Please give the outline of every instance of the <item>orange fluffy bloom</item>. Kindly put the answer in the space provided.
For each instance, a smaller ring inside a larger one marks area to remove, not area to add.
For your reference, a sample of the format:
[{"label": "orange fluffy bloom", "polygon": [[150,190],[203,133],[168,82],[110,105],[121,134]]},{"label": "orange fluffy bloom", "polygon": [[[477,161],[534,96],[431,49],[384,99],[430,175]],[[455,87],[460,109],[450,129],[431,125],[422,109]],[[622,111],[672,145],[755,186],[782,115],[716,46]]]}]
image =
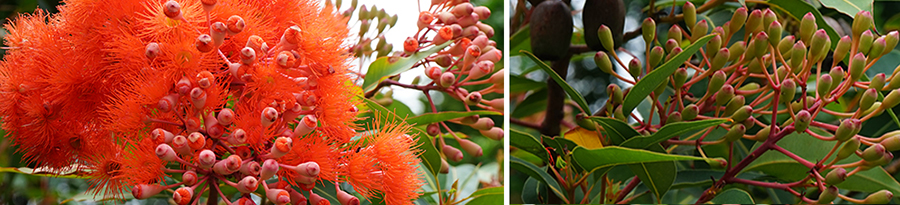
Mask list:
[{"label": "orange fluffy bloom", "polygon": [[[377,133],[362,138],[368,145],[365,149],[371,149],[363,153],[370,154],[367,157],[373,158],[380,170],[381,185],[371,186],[370,183],[363,181],[370,180],[365,178],[349,180],[362,182],[363,191],[370,189],[380,188],[380,192],[383,192],[385,204],[410,204],[412,200],[418,197],[420,188],[423,182],[418,174],[417,169],[420,162],[417,151],[413,151],[416,144],[416,140],[413,136],[407,135],[411,128],[409,125],[393,122],[383,122],[384,126],[376,126]],[[376,118],[376,125],[386,119],[380,118]]]}]

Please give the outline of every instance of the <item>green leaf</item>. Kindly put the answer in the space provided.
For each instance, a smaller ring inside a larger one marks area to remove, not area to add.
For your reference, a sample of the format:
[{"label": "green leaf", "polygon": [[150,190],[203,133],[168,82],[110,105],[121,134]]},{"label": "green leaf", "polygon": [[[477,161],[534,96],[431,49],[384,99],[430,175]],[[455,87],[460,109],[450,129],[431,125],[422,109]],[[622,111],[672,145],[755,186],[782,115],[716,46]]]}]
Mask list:
[{"label": "green leaf", "polygon": [[[510,50],[515,51],[520,50],[531,51],[530,36],[530,24],[528,24],[519,29],[519,31],[514,34],[509,38],[510,46],[509,45]],[[511,56],[519,55],[523,53],[512,52]]]},{"label": "green leaf", "polygon": [[698,129],[703,129],[729,121],[725,119],[709,119],[707,120],[685,122],[680,122],[668,124],[664,126],[657,132],[649,136],[634,137],[624,142],[619,146],[639,149],[643,149],[651,145],[656,144],[686,132]]},{"label": "green leaf", "polygon": [[[653,162],[634,164],[629,164],[628,166],[632,171],[644,184],[647,187],[653,192],[657,199],[657,203],[661,203],[662,198],[672,185],[677,175],[677,169],[674,161],[663,161],[661,162]],[[657,144],[650,149],[659,152],[665,152],[664,148],[661,145]]]},{"label": "green leaf", "polygon": [[581,147],[576,147],[572,152],[572,157],[583,169],[593,171],[601,168],[619,165],[632,164],[648,162],[675,161],[680,160],[704,160],[703,158],[692,156],[678,155],[658,153],[646,150],[634,149],[615,146],[611,146],[598,149],[588,149]]},{"label": "green leaf", "polygon": [[541,192],[546,185],[545,184],[541,184],[538,180],[533,177],[528,177],[523,186],[522,193],[522,200],[524,203],[535,204],[540,204],[542,203],[541,199],[546,199],[548,196],[546,192]]},{"label": "green leaf", "polygon": [[715,196],[710,202],[717,204],[753,204],[755,203],[749,193],[743,190],[736,188],[731,188],[720,193]]},{"label": "green leaf", "polygon": [[623,113],[631,113],[634,108],[642,101],[656,88],[661,84],[669,82],[668,79],[675,71],[679,67],[692,56],[711,39],[712,39],[715,34],[711,34],[702,37],[686,48],[680,53],[662,65],[655,69],[637,82],[630,92],[625,96],[622,109]]},{"label": "green leaf", "polygon": [[510,157],[510,167],[526,174],[534,178],[538,179],[538,181],[544,184],[548,185],[549,189],[558,196],[566,203],[570,203],[563,192],[564,191],[555,179],[546,172],[545,170],[523,160],[515,157]]},{"label": "green leaf", "polygon": [[626,123],[616,119],[603,117],[591,117],[591,119],[596,122],[603,127],[609,137],[610,142],[614,145],[618,145],[622,143],[628,139],[635,136],[641,135],[629,125]]},{"label": "green leaf", "polygon": [[[766,152],[747,166],[742,172],[753,171],[759,171],[786,181],[795,181],[800,180],[808,175],[808,168],[800,164],[791,158],[777,151],[771,150]],[[869,170],[860,172],[850,176],[842,183],[837,185],[838,188],[849,190],[867,192],[875,192],[879,190],[886,189],[894,193],[900,193],[900,184],[880,167],[876,167]],[[836,141],[823,141],[813,137],[806,133],[793,133],[778,141],[776,144],[800,157],[809,161],[814,162],[821,160],[833,147]],[[859,161],[859,156],[852,155],[846,159],[840,161],[835,164],[844,164]],[[752,150],[758,149],[761,143],[757,143]],[[828,159],[829,163],[833,157]],[[827,173],[827,170],[822,173]]]},{"label": "green leaf", "polygon": [[512,112],[511,117],[514,118],[522,118],[542,111],[546,109],[547,103],[547,90],[543,88],[529,95],[523,100],[516,105]]},{"label": "green leaf", "polygon": [[582,95],[575,90],[561,77],[548,65],[538,58],[529,52],[524,50],[519,52],[521,52],[538,64],[540,68],[550,76],[559,86],[563,88],[570,97],[574,101],[578,104],[585,113],[592,113],[586,101]]},{"label": "green leaf", "polygon": [[549,162],[549,156],[547,151],[545,147],[535,137],[523,132],[516,130],[510,129],[509,135],[510,139],[510,145],[524,151],[531,153],[540,158],[545,162]]},{"label": "green leaf", "polygon": [[426,50],[420,51],[408,57],[395,57],[387,56],[378,58],[370,64],[364,79],[363,87],[365,91],[369,91],[375,88],[377,84],[388,77],[401,73],[408,70],[419,61],[439,51],[453,42],[449,41],[441,45],[437,45]]},{"label": "green leaf", "polygon": [[568,139],[566,139],[562,137],[553,137],[553,138],[546,136],[542,136],[543,140],[543,142],[547,144],[549,146],[555,149],[556,152],[561,155],[565,154],[567,153],[563,150],[571,150],[578,146],[576,143]]},{"label": "green leaf", "polygon": [[470,116],[475,115],[503,115],[497,112],[491,111],[471,111],[467,112],[451,111],[442,111],[444,112],[432,113],[428,113],[417,116],[406,120],[407,123],[413,125],[425,125],[438,122]]},{"label": "green leaf", "polygon": [[847,0],[818,0],[823,6],[834,9],[838,11],[851,17],[853,17],[859,12],[863,10],[872,11],[872,6],[873,0],[855,0],[851,1]]},{"label": "green leaf", "polygon": [[[804,0],[774,0],[772,1],[760,2],[768,5],[774,9],[777,9],[783,12],[788,14],[792,17],[799,22],[806,13],[812,12],[816,19],[816,23],[819,29],[824,29],[829,36],[832,41],[832,50],[840,39],[840,37],[835,30],[828,25],[825,21],[821,13],[814,7],[808,3]],[[851,15],[851,17],[855,15],[855,13]]]},{"label": "green leaf", "polygon": [[[422,159],[422,163],[428,168],[432,175],[436,176],[441,168],[441,157],[437,150],[433,144],[431,139],[426,132],[418,128],[414,127],[410,130],[418,137],[417,142],[417,148],[424,150],[419,157]],[[375,116],[381,119],[382,124],[390,122],[395,123],[402,122],[404,118],[401,118],[376,102],[358,95],[369,109],[374,111]]]},{"label": "green leaf", "polygon": [[509,75],[509,83],[510,85],[509,92],[513,93],[522,92],[541,89],[546,87],[546,83],[536,81],[526,78],[522,76],[514,75]]},{"label": "green leaf", "polygon": [[479,205],[483,204],[487,205],[498,204],[503,204],[504,196],[504,187],[493,187],[481,189],[473,193],[473,194],[469,196],[474,198],[470,201],[466,203],[468,204]]}]

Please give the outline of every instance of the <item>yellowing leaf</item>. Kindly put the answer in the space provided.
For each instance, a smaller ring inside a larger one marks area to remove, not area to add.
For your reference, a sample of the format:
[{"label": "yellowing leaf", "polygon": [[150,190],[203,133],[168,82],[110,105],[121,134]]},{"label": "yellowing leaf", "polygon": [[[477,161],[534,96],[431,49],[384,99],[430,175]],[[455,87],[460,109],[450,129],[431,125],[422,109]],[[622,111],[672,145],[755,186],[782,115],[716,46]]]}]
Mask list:
[{"label": "yellowing leaf", "polygon": [[593,149],[602,148],[603,146],[601,142],[601,136],[599,136],[597,132],[584,129],[585,128],[577,127],[565,133],[564,138],[572,141],[578,145],[589,149]]}]

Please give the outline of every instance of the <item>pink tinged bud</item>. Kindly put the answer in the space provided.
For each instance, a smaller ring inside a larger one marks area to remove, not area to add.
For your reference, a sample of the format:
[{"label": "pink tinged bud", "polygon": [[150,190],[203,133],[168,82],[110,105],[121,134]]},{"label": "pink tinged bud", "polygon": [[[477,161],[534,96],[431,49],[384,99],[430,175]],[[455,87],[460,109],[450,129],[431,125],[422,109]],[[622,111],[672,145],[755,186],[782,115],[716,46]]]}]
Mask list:
[{"label": "pink tinged bud", "polygon": [[157,128],[152,131],[151,132],[151,137],[155,140],[153,141],[164,143],[171,143],[174,137],[174,134],[164,129],[160,128]]},{"label": "pink tinged bud", "polygon": [[900,33],[899,33],[896,31],[890,31],[886,36],[886,49],[885,47],[886,52],[890,52],[889,51],[894,49],[900,40]]},{"label": "pink tinged bud", "polygon": [[745,32],[749,34],[756,33],[760,31],[762,31],[762,27],[763,17],[762,11],[757,9],[758,10],[753,10],[749,15],[747,21],[745,25]]},{"label": "pink tinged bud", "polygon": [[266,196],[268,200],[277,205],[283,205],[287,204],[291,202],[290,194],[286,191],[282,189],[270,189],[266,191]]},{"label": "pink tinged bud", "polygon": [[315,193],[311,192],[310,191],[310,195],[309,200],[310,204],[315,205],[326,204],[330,204],[330,202],[328,202],[328,200]]},{"label": "pink tinged bud", "polygon": [[299,192],[293,189],[288,189],[289,194],[290,192],[291,200],[293,205],[306,205],[308,201],[308,199],[303,195]]},{"label": "pink tinged bud", "polygon": [[[475,25],[481,32],[489,38],[493,37],[495,34],[495,33],[494,29],[490,25],[479,22],[476,22]],[[493,45],[496,46],[496,44],[494,41]],[[492,45],[490,42],[489,45]]]},{"label": "pink tinged bud", "polygon": [[471,44],[477,46],[478,48],[482,48],[486,47],[489,40],[485,35],[478,35],[475,39],[471,41]]},{"label": "pink tinged bud", "polygon": [[146,199],[158,194],[163,190],[165,189],[165,187],[158,184],[138,184],[133,187],[131,191],[132,195],[137,199]]},{"label": "pink tinged bud", "polygon": [[491,49],[483,53],[477,60],[478,61],[487,61],[491,62],[495,64],[500,61],[501,57],[502,57],[502,53],[500,50],[496,49]]},{"label": "pink tinged bud", "polygon": [[858,52],[860,52],[866,54],[868,53],[872,46],[872,44],[875,38],[874,34],[869,30],[864,31],[859,38]]},{"label": "pink tinged bud", "polygon": [[871,28],[873,23],[873,19],[871,13],[867,11],[863,10],[859,12],[858,12],[855,16],[851,26],[851,30],[854,38],[859,37],[862,32],[867,31]]},{"label": "pink tinged bud", "polygon": [[279,115],[278,111],[274,108],[270,107],[265,107],[261,113],[261,125],[265,128],[267,128],[273,124],[274,124],[277,119],[278,119]]},{"label": "pink tinged bud", "polygon": [[440,78],[443,71],[442,71],[440,67],[434,66],[433,66],[426,69],[425,68],[426,76],[433,80],[436,80]]},{"label": "pink tinged bud", "polygon": [[813,33],[817,30],[817,26],[815,17],[811,12],[807,12],[809,13],[805,14],[800,23],[800,27],[799,31],[800,39],[805,42],[810,43]]},{"label": "pink tinged bud", "polygon": [[183,96],[186,95],[188,95],[191,90],[193,87],[192,83],[191,82],[188,78],[184,77],[177,81],[175,85],[175,86],[177,93]]},{"label": "pink tinged bud", "polygon": [[866,61],[866,57],[863,53],[858,53],[852,57],[849,64],[848,69],[850,76],[849,80],[852,82],[855,82],[859,80],[864,73]]},{"label": "pink tinged bud", "polygon": [[231,125],[234,119],[234,113],[232,109],[228,108],[223,108],[218,114],[216,119],[217,119],[219,125],[226,126],[227,126]]},{"label": "pink tinged bud", "polygon": [[268,159],[261,165],[259,173],[260,179],[266,180],[272,178],[276,174],[279,169],[279,165],[277,161],[273,159]]},{"label": "pink tinged bud", "polygon": [[243,163],[242,164],[242,159],[237,155],[230,155],[229,157],[223,160],[218,161],[214,166],[213,169],[217,174],[224,175],[229,175],[235,172],[239,171],[240,168]]},{"label": "pink tinged bud", "polygon": [[491,13],[490,9],[484,6],[479,6],[474,8],[474,12],[478,14],[481,20],[484,20],[490,17]]},{"label": "pink tinged bud", "polygon": [[475,11],[475,7],[470,3],[462,3],[453,7],[450,12],[455,16],[459,18],[470,15]]},{"label": "pink tinged bud", "polygon": [[162,112],[170,112],[176,105],[177,107],[177,101],[178,97],[177,94],[172,94],[174,95],[169,95],[160,99],[157,106],[158,110]]},{"label": "pink tinged bud", "polygon": [[446,88],[451,86],[456,82],[456,78],[454,74],[450,72],[444,72],[441,76],[439,82],[439,86]]},{"label": "pink tinged bud", "polygon": [[247,137],[246,132],[242,129],[237,129],[233,131],[232,132],[227,139],[228,142],[234,145],[240,144],[244,144],[246,141]]},{"label": "pink tinged bud", "polygon": [[215,164],[216,160],[216,156],[214,152],[210,150],[206,149],[203,149],[199,154],[197,159],[198,163],[199,166],[204,169],[208,169],[212,167]]},{"label": "pink tinged bud", "polygon": [[465,139],[459,139],[458,141],[459,143],[461,148],[474,157],[479,157],[483,155],[483,151],[481,147],[477,144],[469,140]]},{"label": "pink tinged bud", "polygon": [[285,167],[294,171],[297,175],[302,176],[310,177],[314,178],[318,177],[320,170],[318,163],[311,161],[307,162],[306,162],[296,165],[298,166],[285,166]]},{"label": "pink tinged bud", "polygon": [[167,144],[159,144],[155,150],[156,156],[165,161],[174,161],[178,158],[173,148]]},{"label": "pink tinged bud", "polygon": [[358,205],[361,203],[360,202],[358,198],[342,190],[337,190],[337,196],[338,200],[341,204],[342,205]]},{"label": "pink tinged bud", "polygon": [[188,144],[192,150],[196,150],[204,147],[205,145],[206,140],[203,134],[202,134],[198,132],[194,132],[187,136]]},{"label": "pink tinged bud", "polygon": [[471,125],[472,128],[480,130],[488,130],[492,128],[495,124],[492,119],[488,118],[484,117],[486,118],[482,118],[478,119],[478,121]]},{"label": "pink tinged bud", "polygon": [[739,7],[733,14],[733,16],[731,20],[730,19],[729,31],[733,33],[733,32],[737,32],[745,23],[748,17],[748,15],[746,7]]},{"label": "pink tinged bud", "polygon": [[479,104],[482,100],[482,95],[478,92],[477,91],[469,94],[465,99],[465,103],[468,105],[475,105]]},{"label": "pink tinged bud", "polygon": [[467,68],[474,63],[477,58],[480,57],[481,53],[481,49],[479,46],[472,44],[474,45],[471,45],[467,48],[464,56],[463,65],[464,68]]},{"label": "pink tinged bud", "polygon": [[429,124],[426,128],[427,134],[431,136],[436,136],[440,134],[441,134],[440,127],[435,123],[431,123],[433,124]]},{"label": "pink tinged bud", "polygon": [[492,83],[496,86],[501,86],[500,88],[502,88],[502,86],[500,85],[504,85],[505,73],[505,69],[501,69],[493,74],[492,75],[489,80]]},{"label": "pink tinged bud", "polygon": [[247,65],[251,65],[255,62],[256,58],[256,51],[253,49],[249,47],[244,47],[244,48],[240,50],[241,57],[241,61],[242,63]]},{"label": "pink tinged bud", "polygon": [[[418,29],[421,30],[432,24],[435,18],[433,14],[429,12],[425,11],[421,12],[420,11],[419,17],[417,20]],[[441,18],[445,14],[451,16],[453,15],[445,12],[438,15],[439,19],[443,21],[445,19]],[[455,18],[454,16],[454,20],[455,22]],[[446,23],[448,22],[443,22]]]},{"label": "pink tinged bud", "polygon": [[494,127],[489,130],[479,130],[480,133],[486,137],[491,139],[499,141],[503,139],[504,136],[504,132],[502,128],[498,127]]},{"label": "pink tinged bud", "polygon": [[177,153],[183,155],[183,156],[187,156],[192,154],[190,148],[188,144],[188,141],[186,137],[182,135],[177,135],[173,138],[172,142],[172,146]]},{"label": "pink tinged bud", "polygon": [[173,194],[173,199],[177,205],[185,205],[190,203],[193,195],[193,189],[188,187],[182,187],[178,189]]},{"label": "pink tinged bud", "polygon": [[205,107],[207,99],[207,95],[205,91],[199,87],[195,87],[190,91],[190,95],[192,103],[193,104],[195,109],[201,110]]},{"label": "pink tinged bud", "polygon": [[151,43],[147,44],[145,51],[145,55],[147,58],[152,60],[153,59],[157,57],[161,52],[160,48],[158,43],[152,42],[154,43]]},{"label": "pink tinged bud", "polygon": [[307,115],[303,117],[295,128],[293,134],[298,137],[306,135],[310,133],[317,128],[317,118],[313,115]]},{"label": "pink tinged bud", "polygon": [[242,32],[245,27],[245,23],[243,19],[239,16],[235,15],[231,15],[227,20],[226,23],[228,30],[228,34],[231,35],[235,35],[241,32]]},{"label": "pink tinged bud", "polygon": [[271,148],[270,151],[269,157],[276,158],[283,156],[291,151],[292,143],[292,139],[287,137],[280,137],[275,140],[275,142]]},{"label": "pink tinged bud", "polygon": [[258,188],[258,181],[255,177],[251,176],[247,176],[238,182],[236,189],[237,188],[239,192],[244,193],[250,193],[255,192]]},{"label": "pink tinged bud", "polygon": [[188,170],[190,171],[185,171],[182,175],[182,181],[185,186],[193,186],[198,182],[199,178],[196,172],[194,171]]},{"label": "pink tinged bud", "polygon": [[211,51],[216,48],[215,47],[214,43],[211,36],[207,34],[201,34],[196,40],[195,45],[199,52],[206,53]]},{"label": "pink tinged bud", "polygon": [[443,145],[442,151],[445,156],[449,159],[455,162],[460,162],[463,158],[463,153],[458,149],[454,147],[447,145]]},{"label": "pink tinged bud", "polygon": [[163,12],[166,17],[173,19],[178,20],[182,19],[181,8],[180,4],[174,0],[170,0],[163,5]]},{"label": "pink tinged bud", "polygon": [[224,23],[220,22],[214,22],[210,27],[210,36],[212,40],[214,47],[218,47],[222,45],[227,34],[227,27]]}]

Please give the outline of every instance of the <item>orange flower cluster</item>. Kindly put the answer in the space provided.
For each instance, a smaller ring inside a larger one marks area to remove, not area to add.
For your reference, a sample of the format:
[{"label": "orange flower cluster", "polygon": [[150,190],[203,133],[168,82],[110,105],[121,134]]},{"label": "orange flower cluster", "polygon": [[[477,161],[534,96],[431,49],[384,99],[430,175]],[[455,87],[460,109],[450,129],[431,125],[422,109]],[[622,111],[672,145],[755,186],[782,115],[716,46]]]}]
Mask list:
[{"label": "orange flower cluster", "polygon": [[[358,140],[352,139],[361,128],[356,124],[360,91],[352,82],[354,75],[348,70],[350,54],[344,40],[348,36],[347,19],[337,14],[332,7],[310,0],[143,0],[109,1],[67,0],[58,14],[50,16],[40,11],[17,19],[5,27],[9,32],[5,42],[10,48],[0,65],[0,114],[4,122],[2,126],[29,163],[46,168],[62,170],[74,164],[93,174],[90,181],[95,193],[116,194],[128,188],[140,199],[154,195],[164,189],[177,189],[172,196],[177,203],[191,203],[206,190],[217,191],[219,185],[233,186],[243,193],[242,202],[262,184],[268,199],[277,203],[309,201],[313,204],[329,203],[310,191],[316,183],[349,182],[365,197],[383,195],[387,204],[407,204],[417,197],[421,181],[416,171],[419,161],[414,138],[406,135],[409,125],[389,124]],[[358,204],[358,199],[338,189],[341,204]],[[165,182],[164,176],[181,177],[178,183]],[[265,183],[272,177],[278,177],[278,183]],[[308,192],[304,195],[292,187]]]}]

